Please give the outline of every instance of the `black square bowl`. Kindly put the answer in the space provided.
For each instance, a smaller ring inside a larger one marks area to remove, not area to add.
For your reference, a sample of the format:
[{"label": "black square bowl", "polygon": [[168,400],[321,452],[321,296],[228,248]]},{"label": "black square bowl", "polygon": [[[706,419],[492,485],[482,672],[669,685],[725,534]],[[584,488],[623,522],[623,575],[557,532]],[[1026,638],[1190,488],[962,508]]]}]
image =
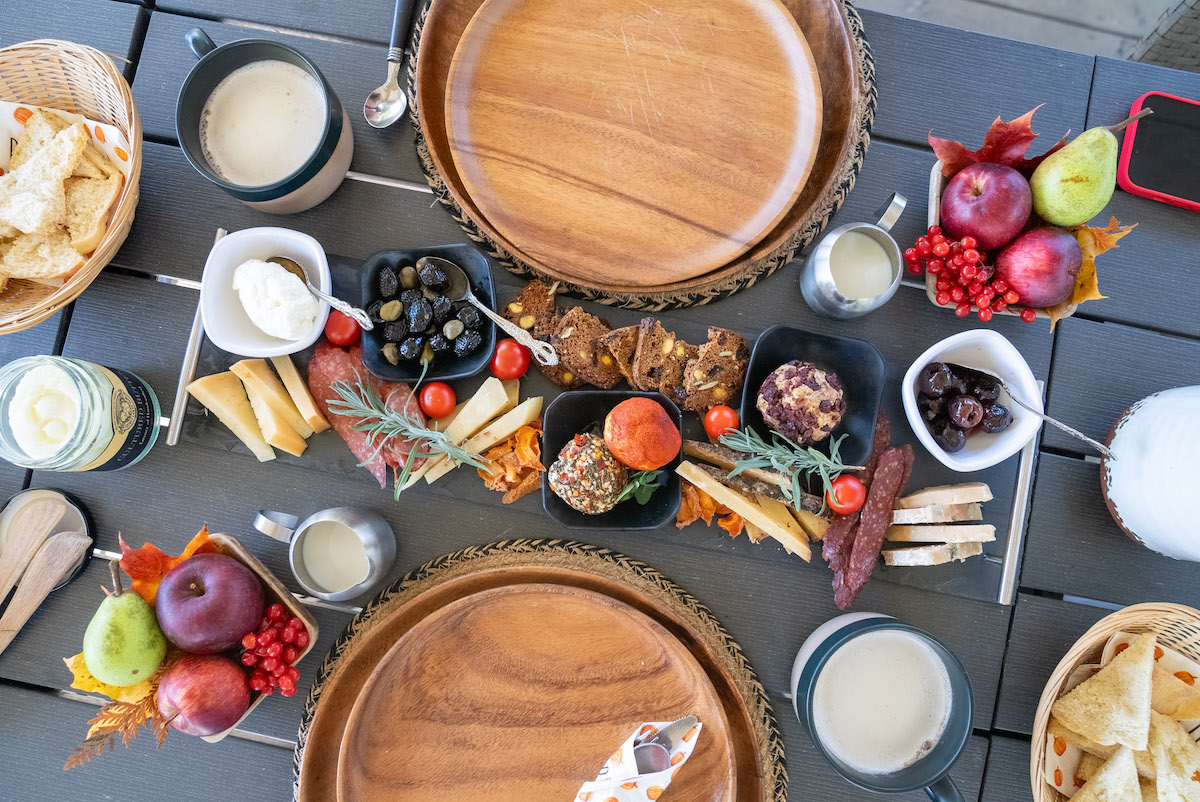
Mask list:
[{"label": "black square bowl", "polygon": [[874,345],[864,340],[813,333],[791,325],[779,324],[764,331],[755,343],[748,366],[741,410],[741,422],[769,441],[773,430],[766,424],[756,405],[759,389],[773,370],[792,360],[811,362],[823,371],[836,373],[842,386],[847,408],[846,414],[827,440],[814,445],[825,452],[828,441],[848,434],[838,453],[843,464],[862,466],[871,454],[875,426],[886,376],[886,366],[882,355]]},{"label": "black square bowl", "polygon": [[[405,264],[413,264],[424,255],[444,258],[460,266],[466,273],[476,298],[490,308],[495,309],[495,293],[489,260],[485,255],[470,245],[459,244],[419,248],[381,251],[368,258],[361,268],[361,307],[365,309],[378,298],[377,283],[379,273],[384,266],[396,268]],[[425,381],[445,381],[473,376],[478,373],[488,364],[495,349],[497,337],[494,324],[484,316],[484,326],[480,331],[483,341],[475,352],[464,357],[447,354],[438,355],[430,365]],[[370,331],[363,331],[362,362],[372,374],[386,381],[415,382],[420,376],[422,366],[418,360],[403,361],[394,366],[384,358],[381,350],[385,344],[382,326],[377,326]]]},{"label": "black square bowl", "polygon": [[[637,397],[649,398],[659,402],[678,427],[683,424],[680,409],[662,393],[627,390],[577,390],[559,394],[544,411],[543,462],[548,471],[560,452],[576,434],[592,432],[602,436],[605,418],[612,409],[626,399]],[[647,504],[641,505],[631,497],[603,514],[588,515],[574,509],[554,493],[547,478],[542,484],[543,506],[549,516],[563,526],[572,529],[647,530],[660,528],[677,517],[681,503],[681,480],[676,470],[682,459],[682,451],[674,460],[662,468],[665,473],[665,483],[655,490]]]}]

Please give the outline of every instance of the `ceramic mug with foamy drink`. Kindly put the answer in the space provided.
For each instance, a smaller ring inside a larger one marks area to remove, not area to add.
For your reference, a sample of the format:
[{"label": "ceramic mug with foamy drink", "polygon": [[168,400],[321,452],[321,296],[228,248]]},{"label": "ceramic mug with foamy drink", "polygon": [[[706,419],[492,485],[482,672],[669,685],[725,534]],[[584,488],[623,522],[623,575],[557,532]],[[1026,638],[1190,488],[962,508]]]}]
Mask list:
[{"label": "ceramic mug with foamy drink", "polygon": [[962,802],[962,797],[947,773],[962,750],[971,732],[972,696],[969,678],[959,659],[939,641],[921,630],[880,614],[860,613],[840,616],[819,627],[802,646],[793,667],[792,686],[794,707],[818,750],[840,775],[855,785],[874,792],[901,793],[922,789],[936,802]]},{"label": "ceramic mug with foamy drink", "polygon": [[199,27],[188,32],[186,41],[199,60],[185,80],[177,99],[176,131],[186,158],[202,175],[234,197],[250,206],[272,213],[293,213],[309,209],[326,199],[343,181],[354,151],[349,117],[323,75],[307,57],[287,45],[262,39],[239,40],[218,47]]}]

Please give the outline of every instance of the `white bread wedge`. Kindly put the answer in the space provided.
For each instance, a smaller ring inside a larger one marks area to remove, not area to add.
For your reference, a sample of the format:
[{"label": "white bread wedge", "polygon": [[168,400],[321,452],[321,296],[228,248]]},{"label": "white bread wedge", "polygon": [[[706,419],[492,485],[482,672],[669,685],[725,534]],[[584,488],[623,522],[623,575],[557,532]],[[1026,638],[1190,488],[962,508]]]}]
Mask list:
[{"label": "white bread wedge", "polygon": [[890,525],[886,532],[886,540],[896,542],[921,543],[973,543],[991,542],[995,540],[995,526],[988,524],[933,524],[929,525]]},{"label": "white bread wedge", "polygon": [[1179,720],[1200,718],[1200,690],[1160,667],[1156,663],[1152,675],[1152,687],[1151,706],[1153,710]]},{"label": "white bread wedge", "polygon": [[1146,751],[1150,725],[1152,676],[1156,638],[1152,632],[1139,636],[1130,646],[1115,657],[1101,670],[1054,703],[1052,713],[1066,728],[1101,746],[1123,745],[1138,751]]},{"label": "white bread wedge", "polygon": [[1078,802],[1142,802],[1142,795],[1132,752],[1128,748],[1122,747],[1096,772],[1072,798]]},{"label": "white bread wedge", "polygon": [[12,226],[27,234],[51,234],[66,218],[66,207],[63,183],[77,164],[88,141],[86,132],[82,124],[77,124],[57,134],[53,140],[19,168],[0,177],[0,223]]},{"label": "white bread wedge", "polygon": [[935,505],[945,506],[986,502],[993,498],[990,488],[986,483],[977,482],[954,485],[936,486],[922,489],[899,499],[896,505],[896,509],[911,509]]},{"label": "white bread wedge", "polygon": [[[1105,758],[1087,752],[1083,752],[1074,775],[1080,780],[1086,782],[1094,777],[1108,762]],[[1138,781],[1141,793],[1140,802],[1159,802],[1156,784],[1154,780],[1139,776]],[[1137,757],[1135,753],[1135,764]]]},{"label": "white bread wedge", "polygon": [[[26,122],[24,132],[13,151],[10,160],[10,169],[15,169],[25,163],[39,150],[51,141],[57,133],[69,127],[71,123],[56,115],[38,108]],[[118,171],[112,161],[90,140],[72,174],[73,176],[103,179]]]},{"label": "white bread wedge", "polygon": [[983,519],[980,503],[966,503],[968,504],[932,505],[908,509],[897,509],[893,511],[891,523],[901,525],[947,523],[979,521]]},{"label": "white bread wedge", "polygon": [[1176,720],[1152,711],[1152,724],[1150,729],[1148,750],[1155,766],[1160,798],[1180,802],[1200,802],[1200,781],[1195,780],[1196,773],[1200,771],[1200,747]]},{"label": "white bread wedge", "polygon": [[23,234],[12,242],[11,246],[0,260],[0,273],[11,278],[22,278],[49,284],[60,284],[84,264],[84,259],[71,245],[70,236],[60,228],[48,235]]},{"label": "white bread wedge", "polygon": [[122,185],[121,173],[114,173],[109,177],[102,179],[71,177],[63,181],[66,205],[66,223],[73,247],[81,254],[89,254],[98,247],[107,230],[109,213],[116,201]]},{"label": "white bread wedge", "polygon": [[887,566],[931,566],[940,565],[953,561],[962,561],[972,556],[976,556],[982,553],[982,546],[978,543],[948,543],[943,544],[884,550],[882,555]]}]

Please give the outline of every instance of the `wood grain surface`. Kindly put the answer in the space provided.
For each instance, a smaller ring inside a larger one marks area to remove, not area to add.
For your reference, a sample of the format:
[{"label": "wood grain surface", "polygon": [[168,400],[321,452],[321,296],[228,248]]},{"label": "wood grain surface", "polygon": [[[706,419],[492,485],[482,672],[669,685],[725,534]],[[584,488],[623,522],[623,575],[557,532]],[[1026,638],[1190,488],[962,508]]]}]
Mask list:
[{"label": "wood grain surface", "polygon": [[784,215],[802,189],[815,158],[820,130],[820,83],[813,57],[796,22],[777,0],[662,2],[651,8],[635,0],[588,0],[582,4],[551,0],[486,0],[466,28],[450,68],[446,109],[451,146],[459,176],[483,215],[530,262],[555,276],[591,287],[660,286],[700,277],[745,252]]},{"label": "wood grain surface", "polygon": [[644,721],[668,721],[693,713],[705,724],[695,751],[677,780],[679,797],[694,800],[734,800],[735,767],[721,704],[703,669],[683,646],[662,627],[634,609],[603,595],[563,585],[505,586],[475,593],[431,613],[397,641],[364,685],[346,726],[338,769],[338,800],[426,800],[433,797],[468,798],[483,795],[496,800],[567,799],[595,774],[615,749]]}]

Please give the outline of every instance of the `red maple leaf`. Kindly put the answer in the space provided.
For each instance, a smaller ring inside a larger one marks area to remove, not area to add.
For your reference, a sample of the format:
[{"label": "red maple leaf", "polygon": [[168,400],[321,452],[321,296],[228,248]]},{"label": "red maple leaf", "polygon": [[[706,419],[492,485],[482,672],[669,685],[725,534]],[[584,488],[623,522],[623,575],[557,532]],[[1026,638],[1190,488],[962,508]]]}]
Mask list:
[{"label": "red maple leaf", "polygon": [[158,586],[164,576],[174,567],[195,554],[219,551],[209,540],[208,529],[206,524],[178,556],[167,555],[155,545],[148,543],[137,549],[131,548],[119,534],[119,543],[122,553],[120,560],[121,567],[131,580],[131,589],[143,598],[147,603],[154,605]]},{"label": "red maple leaf", "polygon": [[1030,159],[1024,157],[1037,135],[1031,129],[1031,120],[1040,105],[1015,120],[1005,122],[998,116],[986,133],[983,146],[978,150],[970,151],[962,143],[933,136],[932,130],[928,137],[929,144],[942,162],[942,176],[949,178],[968,165],[981,162],[996,163],[1016,169],[1028,177],[1042,160],[1065,145],[1069,131],[1044,154]]}]

